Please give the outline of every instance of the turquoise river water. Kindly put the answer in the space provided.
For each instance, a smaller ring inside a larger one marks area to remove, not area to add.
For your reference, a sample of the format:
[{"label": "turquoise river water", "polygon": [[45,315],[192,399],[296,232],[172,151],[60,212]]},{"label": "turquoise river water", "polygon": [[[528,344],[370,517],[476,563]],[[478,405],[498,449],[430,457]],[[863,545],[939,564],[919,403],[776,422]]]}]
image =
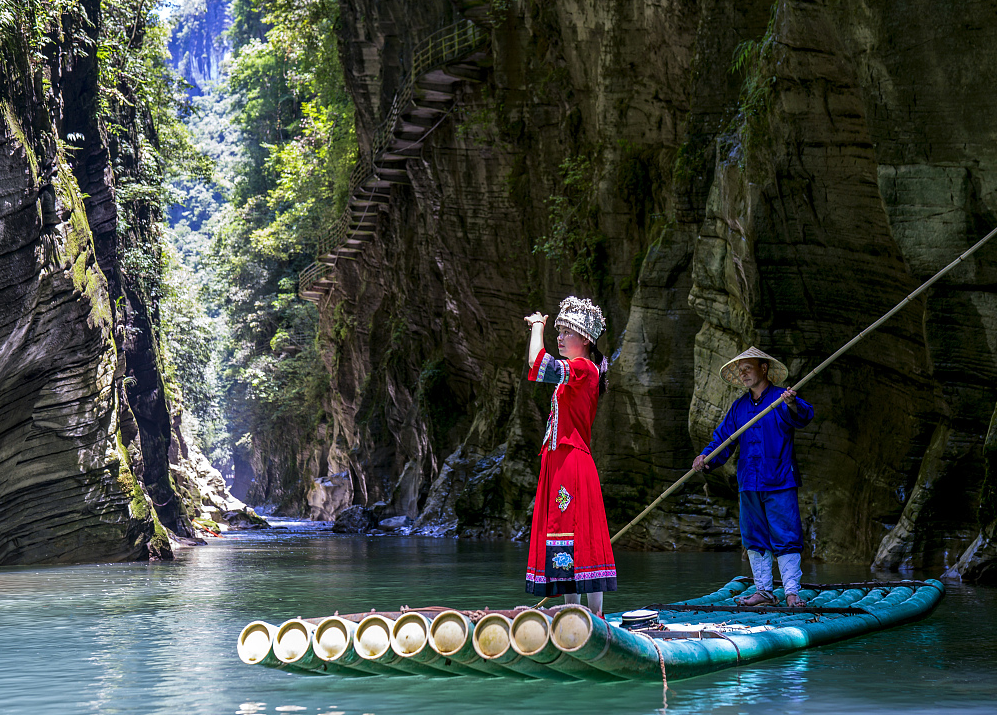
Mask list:
[{"label": "turquoise river water", "polygon": [[[664,704],[660,684],[594,684],[466,678],[384,677],[359,678],[309,677],[243,665],[236,655],[236,638],[244,625],[255,618],[277,623],[292,617],[425,605],[506,608],[529,602],[522,588],[527,551],[523,545],[415,538],[341,536],[291,523],[287,530],[232,534],[181,553],[175,562],[0,568],[0,713],[93,713],[373,715],[532,713],[718,713],[734,715],[742,713],[997,713],[997,589],[952,585],[938,609],[924,621],[793,655],[672,684]],[[607,610],[616,611],[701,595],[748,571],[738,554],[639,553],[617,553],[621,591],[607,596]],[[861,566],[806,565],[806,581],[864,580],[870,576]]]}]

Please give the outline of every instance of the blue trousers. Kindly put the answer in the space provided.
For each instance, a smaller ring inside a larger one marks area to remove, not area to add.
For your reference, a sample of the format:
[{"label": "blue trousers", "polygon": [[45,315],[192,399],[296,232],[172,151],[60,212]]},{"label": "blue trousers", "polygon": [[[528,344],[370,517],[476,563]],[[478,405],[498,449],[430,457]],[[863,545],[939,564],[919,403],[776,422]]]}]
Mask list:
[{"label": "blue trousers", "polygon": [[740,491],[740,526],[743,546],[747,549],[763,553],[767,551],[772,552],[776,557],[791,553],[803,553],[802,525],[799,511],[797,487],[774,491]]}]

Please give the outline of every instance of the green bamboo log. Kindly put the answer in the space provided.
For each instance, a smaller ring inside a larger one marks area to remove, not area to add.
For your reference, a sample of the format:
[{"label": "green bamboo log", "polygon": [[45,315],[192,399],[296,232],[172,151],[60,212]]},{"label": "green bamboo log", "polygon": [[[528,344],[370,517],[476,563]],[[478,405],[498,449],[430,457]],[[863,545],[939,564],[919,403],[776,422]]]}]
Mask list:
[{"label": "green bamboo log", "polygon": [[312,634],[311,650],[315,657],[336,668],[349,670],[362,674],[397,674],[398,670],[364,659],[356,651],[354,644],[354,634],[358,624],[334,615],[320,621]]},{"label": "green bamboo log", "polygon": [[842,592],[837,589],[830,589],[832,590],[820,591],[813,596],[808,598],[808,605],[819,607],[824,605],[828,602],[840,596]]},{"label": "green bamboo log", "polygon": [[349,668],[332,663],[315,653],[313,636],[316,626],[310,622],[299,619],[292,619],[280,625],[273,640],[272,649],[274,656],[287,666],[299,671],[307,671],[316,675],[336,675],[344,677],[360,677],[372,675],[371,673]]},{"label": "green bamboo log", "polygon": [[511,646],[517,653],[554,670],[581,678],[585,680],[614,681],[624,679],[575,658],[557,647],[551,640],[551,618],[542,612],[531,609],[522,611],[515,616],[510,627]]},{"label": "green bamboo log", "polygon": [[245,664],[260,665],[267,667],[277,667],[283,664],[274,654],[272,648],[273,640],[278,630],[278,626],[261,621],[253,621],[243,628],[238,638],[237,645],[237,651],[240,658]]},{"label": "green bamboo log", "polygon": [[431,621],[422,613],[408,612],[399,617],[395,622],[391,632],[391,648],[398,655],[412,663],[417,663],[431,667],[445,674],[484,676],[482,672],[443,656],[431,647],[430,640]]},{"label": "green bamboo log", "polygon": [[869,610],[881,620],[891,626],[898,625],[920,619],[936,607],[944,594],[944,586],[939,580],[929,579],[927,585],[917,588],[913,594],[901,604],[892,607],[885,598],[878,603],[873,605]]},{"label": "green bamboo log", "polygon": [[272,648],[273,653],[282,663],[302,666],[302,660],[309,648],[312,632],[316,629],[314,625],[300,619],[291,619],[280,625],[273,639]]},{"label": "green bamboo log", "polygon": [[430,646],[443,657],[477,670],[483,674],[519,678],[528,677],[523,674],[504,667],[493,661],[483,660],[474,649],[473,640],[474,623],[464,614],[453,609],[439,613],[433,620],[430,629],[429,638]]},{"label": "green bamboo log", "polygon": [[674,602],[680,605],[714,605],[741,595],[753,586],[748,582],[735,578],[728,582],[725,586],[710,594],[700,597],[683,601]]},{"label": "green bamboo log", "polygon": [[879,603],[885,598],[887,597],[888,593],[880,589],[874,589],[862,598],[853,603],[853,607],[860,608],[870,608]]},{"label": "green bamboo log", "polygon": [[391,646],[391,634],[395,624],[394,620],[375,613],[364,618],[357,626],[354,636],[354,649],[366,661],[389,667],[397,671],[418,675],[432,675],[445,676],[443,672],[423,663],[415,662],[396,653]]},{"label": "green bamboo log", "polygon": [[604,619],[596,617],[589,611],[579,606],[569,606],[558,612],[553,619],[550,630],[552,639],[557,648],[599,669],[626,679],[655,680],[663,677],[658,651],[650,638],[608,624]]},{"label": "green bamboo log", "polygon": [[551,669],[516,652],[511,646],[511,619],[501,614],[489,613],[479,620],[472,634],[472,641],[475,651],[483,660],[501,665],[507,668],[532,677],[553,680],[576,681],[575,676]]}]

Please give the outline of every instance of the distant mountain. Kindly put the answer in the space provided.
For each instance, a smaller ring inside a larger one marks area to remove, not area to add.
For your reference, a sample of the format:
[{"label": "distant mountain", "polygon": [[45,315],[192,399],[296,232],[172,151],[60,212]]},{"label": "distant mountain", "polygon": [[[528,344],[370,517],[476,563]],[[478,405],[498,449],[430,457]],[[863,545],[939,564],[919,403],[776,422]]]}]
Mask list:
[{"label": "distant mountain", "polygon": [[172,58],[171,66],[193,86],[189,91],[190,96],[201,96],[205,91],[206,85],[219,80],[223,63],[232,49],[226,33],[231,24],[230,0],[184,0],[174,14],[176,24],[168,45]]}]

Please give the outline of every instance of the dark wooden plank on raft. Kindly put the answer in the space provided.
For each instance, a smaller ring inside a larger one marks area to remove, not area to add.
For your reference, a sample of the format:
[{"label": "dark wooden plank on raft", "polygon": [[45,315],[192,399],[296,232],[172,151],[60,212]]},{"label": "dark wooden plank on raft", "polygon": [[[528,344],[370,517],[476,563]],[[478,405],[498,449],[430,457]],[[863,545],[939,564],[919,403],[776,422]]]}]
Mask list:
[{"label": "dark wooden plank on raft", "polygon": [[[425,615],[431,620],[440,613],[452,610],[456,611],[468,617],[473,623],[477,623],[484,616],[490,614],[501,614],[511,619],[525,610],[529,610],[529,606],[515,609],[491,609],[469,610],[455,609],[443,606],[430,606],[428,607],[408,608],[404,607],[398,611],[378,611],[374,609],[360,613],[342,614],[337,612],[333,614],[346,620],[358,623],[370,615],[379,615],[392,620],[396,620],[406,613],[416,612]],[[552,617],[560,610],[570,604],[547,608],[533,609]],[[303,620],[317,625],[329,616],[310,618],[303,618]]]},{"label": "dark wooden plank on raft", "polygon": [[[852,588],[866,589],[906,587],[922,587],[927,586],[938,589],[935,585],[925,581],[917,580],[898,580],[896,581],[865,581],[821,584],[809,583],[800,583],[801,589],[805,589],[822,591],[827,590],[838,590]],[[753,583],[753,578],[749,576],[742,576],[733,579],[737,581]],[[782,580],[773,580],[774,587],[783,585]]]},{"label": "dark wooden plank on raft", "polygon": [[643,607],[648,610],[679,612],[722,612],[745,613],[779,613],[788,614],[843,615],[872,615],[866,609],[853,607],[799,607],[795,608],[775,606],[740,606],[672,604],[653,604]]}]

